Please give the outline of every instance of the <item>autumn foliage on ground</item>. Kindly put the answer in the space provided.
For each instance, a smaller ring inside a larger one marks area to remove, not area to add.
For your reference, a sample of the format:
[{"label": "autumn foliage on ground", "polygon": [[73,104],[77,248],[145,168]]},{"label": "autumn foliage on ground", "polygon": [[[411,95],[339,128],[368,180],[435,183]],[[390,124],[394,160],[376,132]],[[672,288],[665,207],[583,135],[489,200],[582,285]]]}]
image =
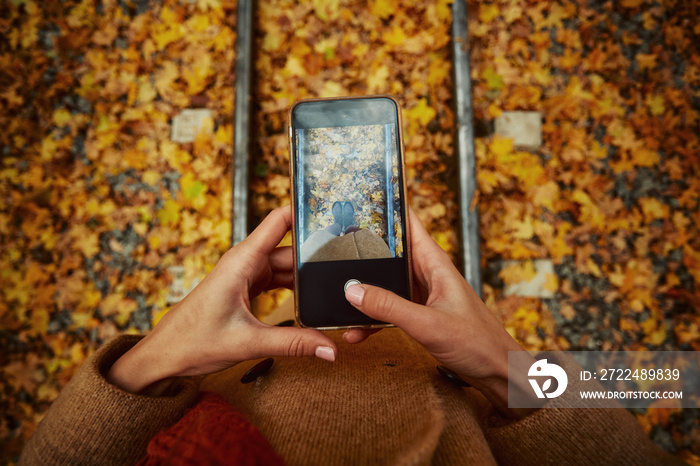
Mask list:
[{"label": "autumn foliage on ground", "polygon": [[[0,6],[0,152],[0,347],[0,442],[3,462],[13,460],[45,411],[80,364],[103,341],[121,332],[146,332],[167,309],[172,265],[184,265],[186,284],[204,276],[230,244],[232,127],[234,84],[235,1],[156,2],[119,0],[47,2],[13,0]],[[645,349],[700,350],[700,320],[694,308],[700,300],[700,150],[698,139],[700,86],[699,9],[693,2],[512,1],[469,4],[469,38],[464,44],[471,56],[485,300],[515,337],[529,349]],[[327,1],[300,2],[276,0],[256,2],[250,203],[253,224],[274,207],[290,203],[286,110],[298,98],[381,93],[394,94],[403,105],[408,187],[411,204],[440,245],[457,260],[459,249],[450,52],[450,7],[447,2]],[[689,461],[698,462],[700,435],[697,411],[663,405],[635,415],[655,443]],[[530,152],[514,147],[512,141],[493,134],[493,123],[503,110],[541,111],[543,118],[543,146]],[[537,258],[551,258],[556,266],[546,285],[555,295],[550,299],[504,296],[504,286],[530,278]],[[170,141],[170,122],[183,108],[211,108],[213,119],[191,145]],[[256,305],[263,314],[289,293],[266,294]]]},{"label": "autumn foliage on ground", "polygon": [[[145,332],[164,309],[171,280],[167,267],[182,264],[190,277],[201,276],[212,267],[230,244],[231,185],[229,179],[232,150],[233,74],[235,31],[234,2],[164,2],[163,6],[141,2],[16,2],[4,2],[0,12],[0,88],[2,144],[0,235],[0,338],[2,375],[0,379],[0,442],[3,462],[15,457],[46,409],[85,358],[105,340],[122,332]],[[184,108],[204,106],[213,110],[215,123],[194,144],[180,145],[170,141],[170,120]]]}]

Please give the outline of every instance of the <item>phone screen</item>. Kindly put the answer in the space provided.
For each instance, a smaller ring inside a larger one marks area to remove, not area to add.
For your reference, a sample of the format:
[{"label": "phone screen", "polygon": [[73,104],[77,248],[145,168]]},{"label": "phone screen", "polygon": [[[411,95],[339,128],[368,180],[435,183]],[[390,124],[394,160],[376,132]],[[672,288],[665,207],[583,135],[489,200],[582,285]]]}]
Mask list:
[{"label": "phone screen", "polygon": [[302,324],[314,327],[330,327],[379,324],[353,308],[344,298],[344,287],[349,280],[382,286],[408,298],[408,263],[406,255],[405,208],[402,155],[400,150],[398,108],[393,100],[386,98],[357,99],[304,102],[297,104],[292,111],[292,151],[297,269],[297,303]]}]

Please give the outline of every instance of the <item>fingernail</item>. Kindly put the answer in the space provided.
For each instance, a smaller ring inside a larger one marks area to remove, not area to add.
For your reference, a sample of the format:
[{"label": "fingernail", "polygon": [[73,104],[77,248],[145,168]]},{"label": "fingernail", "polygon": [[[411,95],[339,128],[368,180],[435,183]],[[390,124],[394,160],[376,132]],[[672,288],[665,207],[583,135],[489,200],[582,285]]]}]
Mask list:
[{"label": "fingernail", "polygon": [[345,295],[346,299],[352,304],[356,306],[362,306],[363,298],[365,293],[365,289],[360,286],[356,285],[352,285],[347,288]]},{"label": "fingernail", "polygon": [[335,360],[335,354],[333,348],[324,346],[318,346],[315,351],[315,356],[322,359],[332,362],[336,361]]}]

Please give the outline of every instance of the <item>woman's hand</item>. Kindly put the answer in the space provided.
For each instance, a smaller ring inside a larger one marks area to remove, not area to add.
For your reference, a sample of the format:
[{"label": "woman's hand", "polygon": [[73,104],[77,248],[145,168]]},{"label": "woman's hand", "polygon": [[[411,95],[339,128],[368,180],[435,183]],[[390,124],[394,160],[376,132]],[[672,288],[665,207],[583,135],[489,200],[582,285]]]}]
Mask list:
[{"label": "woman's hand", "polygon": [[152,331],[113,365],[107,376],[109,381],[128,391],[138,392],[173,377],[201,375],[220,371],[245,360],[277,355],[292,356],[315,356],[332,361],[338,349],[329,337],[315,330],[290,327],[271,327],[260,322],[251,313],[250,300],[263,290],[282,286],[290,288],[292,284],[292,257],[289,248],[276,248],[291,226],[291,211],[288,206],[273,211],[250,236],[224,254],[216,266],[192,292],[166,314]]},{"label": "woman's hand", "polygon": [[[440,362],[458,373],[463,379],[482,392],[500,410],[508,415],[519,416],[527,413],[509,410],[507,401],[508,379],[508,351],[523,351],[522,347],[509,335],[495,315],[489,310],[453,265],[449,257],[432,239],[414,212],[410,210],[410,221],[414,287],[421,304],[409,301],[385,289],[365,284],[348,287],[345,298],[355,307],[372,318],[394,324],[403,330],[423,346]],[[375,332],[370,330],[350,330],[343,336],[348,343],[359,343]],[[532,390],[529,386],[521,388]]]}]

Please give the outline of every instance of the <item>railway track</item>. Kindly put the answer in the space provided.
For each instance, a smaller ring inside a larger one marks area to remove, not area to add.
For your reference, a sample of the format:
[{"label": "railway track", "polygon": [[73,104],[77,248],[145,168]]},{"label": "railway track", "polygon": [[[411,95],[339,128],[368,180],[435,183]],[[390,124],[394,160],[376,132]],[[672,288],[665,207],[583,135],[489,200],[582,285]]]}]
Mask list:
[{"label": "railway track", "polygon": [[[466,1],[457,0],[452,3],[451,48],[454,113],[454,126],[457,172],[459,191],[458,195],[459,215],[459,262],[464,276],[473,288],[481,293],[481,271],[480,266],[478,213],[473,203],[476,186],[473,120],[468,42]],[[252,97],[251,78],[253,71],[255,53],[254,46],[254,19],[255,9],[252,0],[239,0],[237,12],[237,30],[235,76],[236,101],[234,119],[234,155],[232,163],[232,246],[246,238],[250,228],[250,193],[251,143],[253,136],[251,112]]]}]

